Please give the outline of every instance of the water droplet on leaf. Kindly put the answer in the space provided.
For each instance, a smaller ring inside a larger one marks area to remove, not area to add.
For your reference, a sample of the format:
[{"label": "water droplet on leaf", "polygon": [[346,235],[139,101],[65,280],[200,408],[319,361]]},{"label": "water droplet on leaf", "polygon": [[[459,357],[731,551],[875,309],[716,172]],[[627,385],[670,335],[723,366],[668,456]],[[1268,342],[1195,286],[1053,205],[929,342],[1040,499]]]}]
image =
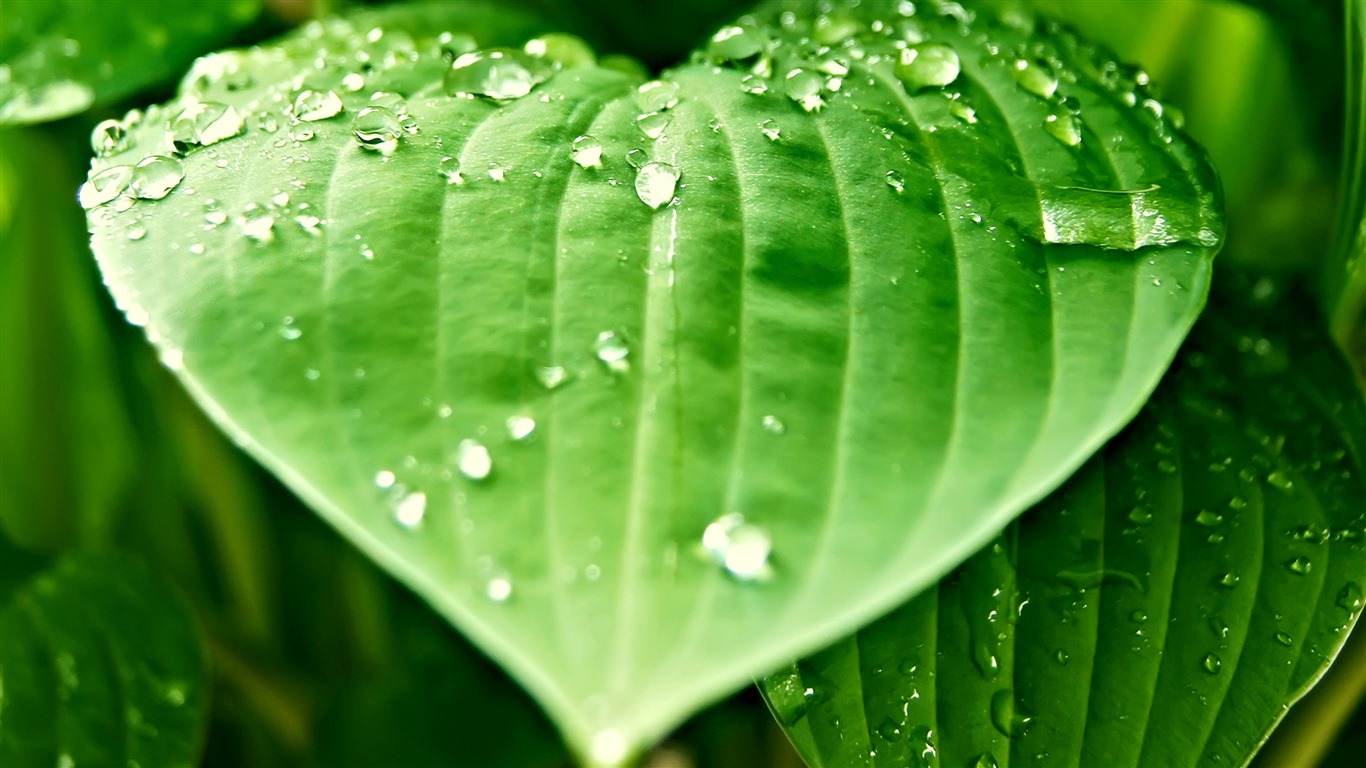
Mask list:
[{"label": "water droplet on leaf", "polygon": [[474,439],[463,439],[458,446],[456,456],[457,467],[461,474],[468,479],[476,481],[484,480],[490,475],[493,464],[491,456],[486,446]]},{"label": "water droplet on leaf", "polygon": [[929,88],[941,88],[953,83],[959,76],[961,69],[960,60],[955,50],[949,46],[939,43],[927,43],[909,47],[901,50],[893,68],[894,73],[909,91],[913,92]]},{"label": "water droplet on leaf", "polygon": [[135,197],[143,199],[163,199],[184,179],[183,166],[179,161],[169,157],[154,155],[141,160],[133,170],[129,184],[129,189]]},{"label": "water droplet on leaf", "polygon": [[635,190],[640,200],[653,209],[658,209],[669,203],[674,199],[680,175],[679,171],[670,164],[658,162],[648,162],[639,169],[635,181]]}]

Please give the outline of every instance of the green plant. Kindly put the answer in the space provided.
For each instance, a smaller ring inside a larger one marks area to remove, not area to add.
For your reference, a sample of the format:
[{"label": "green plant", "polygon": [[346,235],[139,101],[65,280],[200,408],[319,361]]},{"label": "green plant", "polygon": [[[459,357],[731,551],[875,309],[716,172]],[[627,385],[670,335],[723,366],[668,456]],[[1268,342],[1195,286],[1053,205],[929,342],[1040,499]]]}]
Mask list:
[{"label": "green plant", "polygon": [[[798,2],[730,3],[470,2],[368,6],[289,29],[294,5],[107,3],[105,18],[62,3],[18,2],[0,14],[0,122],[60,121],[47,133],[11,128],[0,150],[6,368],[0,525],[0,764],[267,762],[554,765],[567,759],[541,716],[436,617],[449,622],[530,692],[583,763],[630,763],[695,713],[758,677],[766,704],[808,765],[1244,764],[1339,653],[1362,606],[1366,571],[1362,325],[1362,5],[1346,2],[1342,57],[1321,38],[1337,21],[1267,2],[1308,55],[1264,58],[1272,26],[1248,8],[1200,3],[1095,7],[1060,3]],[[782,764],[752,696],[691,725],[683,742],[701,764]],[[171,62],[202,52],[236,29],[243,47],[197,58],[165,101],[123,115],[88,110],[166,81],[118,41],[152,40]],[[125,318],[150,338],[158,360],[96,300],[73,203],[72,144],[89,134],[94,156],[78,195],[101,276]],[[1140,47],[1177,87],[1163,100],[1149,75],[1055,18]],[[263,468],[241,462],[178,389]],[[1337,236],[1323,209],[1342,168]],[[319,528],[291,497],[314,509],[350,546]],[[1331,139],[1342,111],[1348,120],[1341,155]]]}]

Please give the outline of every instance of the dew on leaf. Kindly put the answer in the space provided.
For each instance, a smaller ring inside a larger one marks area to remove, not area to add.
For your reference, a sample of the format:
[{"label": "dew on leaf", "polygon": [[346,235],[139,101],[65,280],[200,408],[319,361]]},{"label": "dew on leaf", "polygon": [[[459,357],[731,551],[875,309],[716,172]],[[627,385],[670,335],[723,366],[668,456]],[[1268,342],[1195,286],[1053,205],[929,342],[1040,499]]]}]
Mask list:
[{"label": "dew on leaf", "polygon": [[603,148],[601,142],[593,136],[584,135],[576,138],[571,145],[571,158],[573,162],[582,168],[594,168],[602,166],[602,156]]},{"label": "dew on leaf", "polygon": [[451,184],[456,185],[463,184],[463,177],[461,173],[461,167],[458,158],[448,156],[444,156],[438,162],[438,174],[446,179],[447,184]]},{"label": "dew on leaf", "polygon": [[401,492],[398,496],[393,508],[394,520],[401,526],[408,529],[415,529],[420,525],[426,513],[427,498],[424,492]]},{"label": "dew on leaf", "polygon": [[204,219],[206,223],[206,229],[212,229],[226,222],[228,217],[227,213],[223,210],[219,202],[211,199],[206,202],[204,208]]},{"label": "dew on leaf", "polygon": [[1237,586],[1241,580],[1240,576],[1231,572],[1229,572],[1224,574],[1217,580],[1219,585],[1226,588],[1232,588]]},{"label": "dew on leaf", "polygon": [[780,138],[780,129],[773,119],[765,119],[759,125],[760,131],[771,141],[778,141]]},{"label": "dew on leaf", "polygon": [[296,95],[290,111],[296,120],[306,122],[312,122],[324,120],[335,116],[343,110],[343,104],[339,96],[333,91],[302,90]]},{"label": "dew on leaf", "polygon": [[681,101],[681,89],[676,83],[658,80],[653,80],[643,84],[637,89],[636,98],[637,104],[643,112],[664,112],[676,106]]},{"label": "dew on leaf", "polygon": [[652,140],[656,140],[661,137],[672,119],[668,114],[660,112],[652,112],[639,115],[636,119],[636,124],[641,133]]},{"label": "dew on leaf", "polygon": [[97,124],[91,133],[91,146],[97,157],[105,157],[114,154],[127,148],[127,133],[122,123],[114,119],[107,119]]},{"label": "dew on leaf", "polygon": [[750,26],[735,25],[724,27],[715,33],[708,44],[707,53],[712,63],[721,65],[735,63],[743,63],[759,56],[767,46],[767,39],[762,32]]},{"label": "dew on leaf", "polygon": [[893,67],[894,74],[910,92],[914,92],[931,88],[941,88],[951,84],[958,78],[961,70],[960,60],[955,50],[950,46],[940,43],[927,43],[909,47],[901,50]]},{"label": "dew on leaf", "polygon": [[1198,524],[1209,527],[1217,526],[1223,522],[1223,517],[1219,512],[1206,508],[1201,510],[1195,515],[1194,519]]},{"label": "dew on leaf", "polygon": [[1282,471],[1276,470],[1269,473],[1266,478],[1267,483],[1284,492],[1288,492],[1293,489],[1293,482],[1289,476]]},{"label": "dew on leaf", "polygon": [[444,86],[449,96],[484,97],[497,101],[511,101],[525,96],[550,75],[550,66],[547,62],[513,49],[496,48],[465,53],[457,58],[445,75]]},{"label": "dew on leaf", "polygon": [[459,472],[469,480],[480,481],[489,477],[493,466],[492,458],[486,446],[474,439],[466,438],[459,443],[456,453],[456,462]]},{"label": "dew on leaf", "polygon": [[795,664],[767,679],[766,688],[767,697],[774,709],[774,713],[784,726],[790,727],[801,721],[808,711],[815,696],[815,690],[806,684]]},{"label": "dew on leaf", "polygon": [[978,122],[975,110],[964,102],[961,98],[954,98],[949,105],[950,114],[967,124],[974,124]]},{"label": "dew on leaf", "polygon": [[1212,675],[1219,673],[1222,667],[1222,659],[1216,654],[1208,653],[1202,661],[1202,668],[1208,673]]},{"label": "dew on leaf", "polygon": [[760,95],[768,92],[768,84],[766,80],[755,75],[746,75],[740,82],[740,87],[743,92],[753,95]]},{"label": "dew on leaf", "polygon": [[374,484],[381,489],[389,489],[395,484],[396,478],[395,474],[391,471],[387,470],[381,470],[374,476]]},{"label": "dew on leaf", "polygon": [[208,146],[242,134],[245,129],[245,120],[234,107],[214,102],[198,102],[185,108],[172,123],[171,132],[177,148],[193,144]]},{"label": "dew on leaf", "polygon": [[597,60],[593,49],[580,37],[565,33],[549,33],[527,41],[523,48],[523,52],[560,69],[595,66]]},{"label": "dew on leaf", "polygon": [[652,209],[658,209],[671,202],[675,196],[680,175],[679,170],[670,164],[652,161],[645,164],[638,170],[634,186],[639,199]]},{"label": "dew on leaf", "polygon": [[134,241],[142,240],[146,237],[147,231],[146,229],[140,226],[133,226],[127,230],[127,239]]},{"label": "dew on leaf", "polygon": [[1355,613],[1361,610],[1365,599],[1362,589],[1356,582],[1347,582],[1339,592],[1336,601],[1337,606],[1351,613]]},{"label": "dew on leaf", "polygon": [[628,165],[633,168],[638,170],[649,162],[649,155],[642,149],[637,148],[628,151],[625,156]]},{"label": "dew on leaf", "polygon": [[621,764],[627,756],[628,750],[628,744],[623,734],[615,729],[605,729],[595,734],[592,740],[590,748],[590,755],[593,762],[606,766],[615,766]]},{"label": "dew on leaf", "polygon": [[97,173],[81,186],[77,196],[82,207],[88,210],[97,207],[113,200],[127,190],[132,178],[133,169],[128,166],[120,165],[105,169]]},{"label": "dew on leaf", "polygon": [[1306,575],[1312,571],[1312,563],[1310,559],[1303,556],[1290,559],[1286,564],[1287,569],[1298,575]]},{"label": "dew on leaf", "polygon": [[173,158],[154,155],[141,160],[132,171],[128,188],[135,197],[143,199],[163,199],[184,179],[184,172],[182,164]]},{"label": "dew on leaf", "polygon": [[781,435],[785,433],[786,427],[784,423],[776,416],[769,414],[762,417],[761,422],[763,429],[767,432],[774,435]]},{"label": "dew on leaf", "polygon": [[506,419],[505,425],[509,438],[515,441],[523,441],[531,438],[535,431],[537,425],[535,420],[530,417],[522,415],[514,415]]},{"label": "dew on leaf", "polygon": [[544,388],[548,390],[555,390],[571,381],[571,375],[565,367],[556,365],[554,366],[537,366],[533,368],[532,373],[537,382]]},{"label": "dew on leaf", "polygon": [[702,541],[703,547],[717,563],[723,566],[732,576],[742,581],[753,581],[767,578],[771,573],[771,567],[768,562],[772,548],[771,537],[765,529],[749,524],[739,513],[729,513],[710,523],[703,532]]},{"label": "dew on leaf", "polygon": [[1013,738],[1024,733],[1032,722],[1032,717],[1008,689],[999,689],[993,695],[990,702],[990,716],[993,724],[1002,735]]},{"label": "dew on leaf", "polygon": [[1080,119],[1075,113],[1068,109],[1055,107],[1045,119],[1044,127],[1047,132],[1064,144],[1070,147],[1077,147],[1082,143],[1081,123]]},{"label": "dew on leaf", "polygon": [[599,333],[594,341],[593,350],[596,357],[609,371],[618,374],[623,374],[629,371],[629,346],[620,334],[610,330]]},{"label": "dew on leaf", "polygon": [[784,80],[784,91],[788,98],[795,102],[806,111],[810,112],[820,110],[825,103],[821,96],[824,85],[824,78],[817,72],[800,68],[796,68],[788,72]]},{"label": "dew on leaf", "polygon": [[260,243],[270,242],[274,237],[275,218],[268,209],[253,203],[247,205],[237,220],[238,227],[244,236]]},{"label": "dew on leaf", "polygon": [[1274,638],[1278,643],[1289,648],[1293,643],[1293,639],[1291,635],[1283,631],[1275,633]]},{"label": "dew on leaf", "polygon": [[395,151],[403,134],[402,125],[393,111],[384,107],[365,107],[358,112],[352,123],[351,129],[360,147],[387,156]]},{"label": "dew on leaf", "polygon": [[885,180],[888,187],[893,191],[899,194],[905,191],[905,181],[903,175],[898,170],[890,170],[885,175]]},{"label": "dew on leaf", "polygon": [[1012,74],[1016,82],[1025,90],[1041,98],[1048,99],[1054,95],[1059,85],[1058,78],[1047,64],[1037,61],[1032,61],[1025,59],[1018,59],[1013,63]]},{"label": "dew on leaf", "polygon": [[986,752],[979,756],[973,768],[999,768],[999,764],[994,755],[990,752]]}]

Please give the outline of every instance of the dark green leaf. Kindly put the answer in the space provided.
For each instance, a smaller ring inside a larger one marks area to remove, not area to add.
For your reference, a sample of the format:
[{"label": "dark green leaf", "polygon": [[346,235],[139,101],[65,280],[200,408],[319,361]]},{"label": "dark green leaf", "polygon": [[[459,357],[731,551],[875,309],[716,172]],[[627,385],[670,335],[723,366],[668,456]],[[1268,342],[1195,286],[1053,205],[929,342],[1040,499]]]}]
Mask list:
[{"label": "dark green leaf", "polygon": [[260,0],[67,0],[1,0],[0,5],[0,124],[43,122],[82,112],[93,104],[114,101],[171,76],[205,48],[225,40],[232,31],[250,22],[258,12]]},{"label": "dark green leaf", "polygon": [[75,161],[54,138],[31,130],[0,130],[0,348],[6,357],[0,371],[0,451],[0,532],[29,547],[53,550],[78,542],[91,543],[106,538],[135,471],[136,441],[120,396],[122,390],[114,367],[105,298],[89,260],[79,212],[71,204],[71,184],[80,178]]},{"label": "dark green leaf", "polygon": [[[1204,300],[1210,259],[1223,231],[1214,178],[1195,147],[1162,116],[1119,66],[1069,34],[1038,35],[996,22],[853,8],[780,26],[778,5],[747,29],[726,29],[708,52],[647,91],[564,37],[541,41],[565,66],[540,84],[517,73],[548,65],[513,50],[496,51],[501,76],[477,83],[439,54],[463,54],[462,36],[400,38],[336,22],[268,48],[209,56],[194,67],[175,103],[149,108],[124,148],[97,159],[86,194],[96,252],[115,297],[219,424],[373,558],[415,589],[516,676],[545,705],[577,750],[611,763],[760,671],[848,631],[941,575],[1065,477],[1133,414],[1159,378]],[[172,144],[166,130],[185,109],[214,118]],[[763,78],[733,66],[768,38]],[[923,59],[898,67],[899,46],[924,37]],[[458,95],[458,91],[502,92],[504,101]]]},{"label": "dark green leaf", "polygon": [[169,584],[136,561],[118,555],[80,555],[67,557],[35,577],[0,605],[0,766],[188,766],[196,763],[207,704],[207,660],[191,615]]},{"label": "dark green leaf", "polygon": [[1322,284],[1335,337],[1347,353],[1361,382],[1366,383],[1366,0],[1349,0],[1346,4],[1347,13],[1346,34],[1347,39],[1346,122],[1344,132],[1343,169],[1337,242],[1323,274]]},{"label": "dark green leaf", "polygon": [[1366,573],[1365,409],[1340,357],[1322,332],[1303,321],[1313,304],[1300,290],[1283,297],[1276,282],[1238,280],[1224,284],[1167,379],[1139,418],[1078,474],[937,587],[835,645],[764,681],[762,690],[812,766],[1009,765],[1042,763],[1050,766],[1243,765],[1290,706],[1316,681],[1337,653],[1361,609]]}]

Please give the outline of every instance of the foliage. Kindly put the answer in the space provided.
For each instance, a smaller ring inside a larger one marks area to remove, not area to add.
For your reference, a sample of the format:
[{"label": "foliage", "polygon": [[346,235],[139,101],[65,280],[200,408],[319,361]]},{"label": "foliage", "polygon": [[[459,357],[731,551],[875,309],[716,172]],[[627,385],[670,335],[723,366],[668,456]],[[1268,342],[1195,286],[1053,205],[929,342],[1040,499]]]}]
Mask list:
[{"label": "foliage", "polygon": [[[739,2],[381,4],[285,31],[300,7],[281,1],[238,35],[253,47],[205,53],[258,15],[254,2],[175,6],[120,1],[104,18],[61,3],[12,2],[0,21],[0,121],[69,120],[0,134],[0,335],[13,363],[0,373],[0,451],[0,716],[0,762],[243,763],[561,765],[570,760],[541,714],[461,634],[530,692],[579,761],[629,763],[702,709],[759,678],[773,721],[750,692],[693,721],[651,758],[722,765],[795,764],[777,729],[814,765],[1244,763],[1338,654],[1361,607],[1366,571],[1361,394],[1328,333],[1352,353],[1363,285],[1332,276],[1360,265],[1360,5],[1347,4],[1348,46],[1306,46],[1334,23],[1272,3],[1300,56],[1260,57],[1277,29],[1252,10],[1196,3],[1115,5],[1102,17],[1059,3],[1051,11],[1152,62],[1175,87],[1164,99],[1148,73],[1024,3],[766,2]],[[1331,90],[1345,57],[1349,98],[1337,246],[1321,202],[1337,182]],[[83,110],[156,87],[196,53],[175,91],[150,92],[127,114]],[[90,149],[95,156],[77,197],[91,232],[87,250],[70,193]],[[98,300],[88,250],[132,330]],[[130,59],[118,41],[157,39],[166,57]],[[1224,242],[1227,199],[1228,246],[1206,310],[1213,258]],[[1285,131],[1240,128],[1295,111]],[[199,411],[261,467],[243,461]]]}]

